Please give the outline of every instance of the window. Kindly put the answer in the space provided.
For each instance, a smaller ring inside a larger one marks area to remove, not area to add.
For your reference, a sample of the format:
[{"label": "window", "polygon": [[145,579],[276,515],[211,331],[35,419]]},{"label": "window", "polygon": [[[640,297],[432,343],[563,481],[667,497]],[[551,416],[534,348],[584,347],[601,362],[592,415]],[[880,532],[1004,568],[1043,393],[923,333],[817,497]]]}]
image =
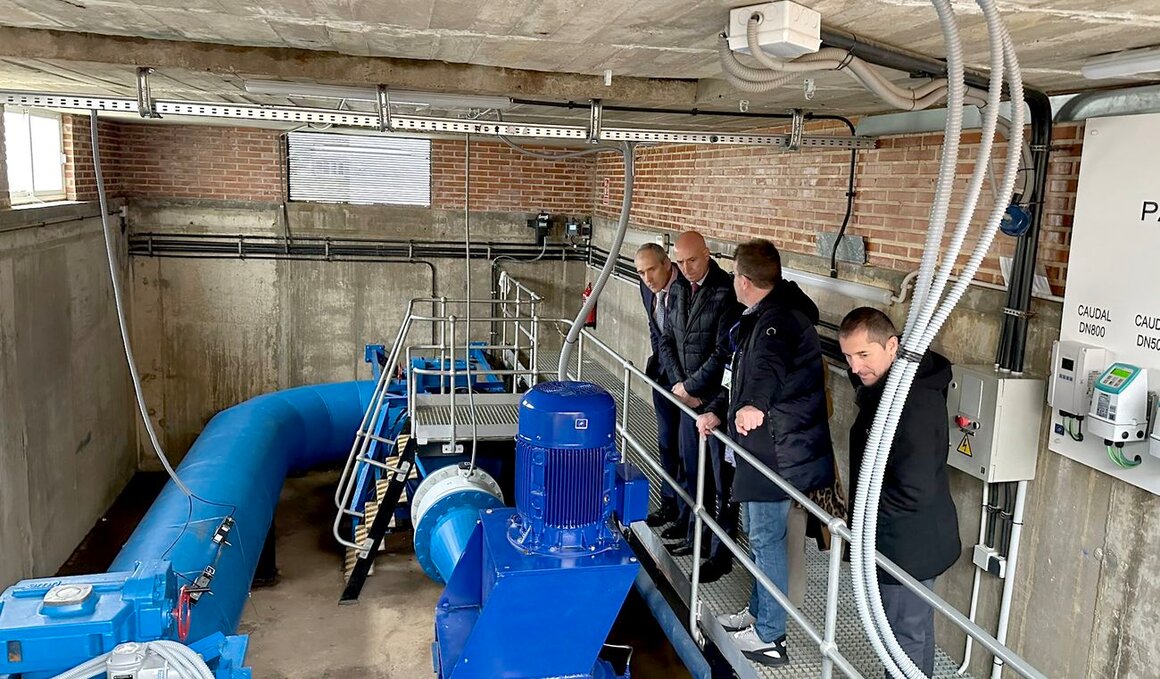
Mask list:
[{"label": "window", "polygon": [[289,179],[290,199],[296,201],[335,202],[361,204],[430,205],[430,141],[426,139],[311,133],[289,133]]},{"label": "window", "polygon": [[37,201],[63,200],[65,196],[64,177],[64,163],[61,120],[59,115],[49,112],[7,108],[4,112],[4,134],[9,194],[13,205]]}]

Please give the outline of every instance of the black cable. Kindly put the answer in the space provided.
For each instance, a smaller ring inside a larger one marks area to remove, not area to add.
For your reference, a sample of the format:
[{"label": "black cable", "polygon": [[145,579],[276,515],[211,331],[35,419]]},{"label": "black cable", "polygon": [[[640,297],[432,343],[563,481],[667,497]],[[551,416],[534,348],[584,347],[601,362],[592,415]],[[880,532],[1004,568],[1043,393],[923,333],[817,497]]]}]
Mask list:
[{"label": "black cable", "polygon": [[1006,301],[1006,307],[1016,312],[1016,315],[1004,314],[1001,332],[998,359],[1000,367],[1019,373],[1023,372],[1028,328],[1027,313],[1030,309],[1035,272],[1047,181],[1049,154],[1052,132],[1051,106],[1046,94],[1029,88],[1025,93],[1025,101],[1031,113],[1031,137],[1030,144],[1034,169],[1034,181],[1028,201],[1030,224],[1028,231],[1017,240]]},{"label": "black cable", "polygon": [[[854,199],[856,195],[855,186],[858,149],[851,149],[849,166],[848,183],[846,193],[846,208],[842,223],[834,242],[831,252],[830,261],[830,278],[837,278],[838,274],[836,264],[838,251],[852,216]],[[807,114],[805,119],[812,120],[832,120],[841,122],[846,125],[851,135],[856,134],[856,129],[852,121],[844,116]]]},{"label": "black cable", "polygon": [[990,548],[995,546],[995,535],[997,527],[997,519],[998,505],[996,504],[998,491],[997,484],[988,484],[992,486],[989,500],[986,509],[987,514],[986,523],[986,532],[985,545]]}]

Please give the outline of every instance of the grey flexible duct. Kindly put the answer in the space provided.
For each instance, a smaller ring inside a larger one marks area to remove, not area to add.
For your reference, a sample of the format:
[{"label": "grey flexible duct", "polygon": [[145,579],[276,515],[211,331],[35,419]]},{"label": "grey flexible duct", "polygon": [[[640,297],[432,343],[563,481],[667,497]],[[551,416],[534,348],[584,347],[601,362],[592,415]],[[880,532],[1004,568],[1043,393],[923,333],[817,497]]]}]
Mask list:
[{"label": "grey flexible duct", "polygon": [[[600,295],[615,268],[617,256],[609,256],[594,286],[591,294],[572,323],[562,348],[558,368],[557,376],[559,380],[566,380],[568,367],[576,344],[588,315],[595,306]],[[617,229],[608,252],[618,255],[622,246],[629,222],[634,183],[635,143],[624,143],[622,150],[624,161],[624,185],[622,205]]]},{"label": "grey flexible duct", "polygon": [[[888,104],[902,110],[922,110],[946,98],[947,79],[938,79],[913,88],[900,87],[886,78],[872,65],[840,49],[826,48],[790,61],[779,61],[766,54],[759,45],[757,32],[758,22],[756,15],[747,22],[747,43],[752,56],[765,68],[756,68],[742,64],[733,53],[724,34],[719,35],[718,50],[719,58],[727,80],[734,87],[745,92],[758,93],[773,90],[793,80],[797,77],[811,72],[840,70],[845,72]],[[984,94],[968,88],[965,101],[978,105],[985,101]]]}]

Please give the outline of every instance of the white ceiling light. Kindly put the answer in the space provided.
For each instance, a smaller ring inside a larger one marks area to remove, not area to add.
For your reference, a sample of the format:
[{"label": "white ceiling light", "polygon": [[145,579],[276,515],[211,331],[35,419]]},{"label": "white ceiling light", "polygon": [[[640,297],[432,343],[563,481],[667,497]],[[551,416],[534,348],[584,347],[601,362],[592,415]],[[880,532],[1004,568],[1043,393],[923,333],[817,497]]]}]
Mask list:
[{"label": "white ceiling light", "polygon": [[1087,79],[1093,80],[1113,78],[1160,71],[1160,48],[1145,48],[1104,55],[1090,59],[1083,64],[1081,71],[1083,76]]},{"label": "white ceiling light", "polygon": [[[243,84],[246,91],[253,94],[275,95],[293,97],[312,97],[343,100],[377,101],[377,93],[375,88],[365,88],[285,81],[255,80],[248,80]],[[390,89],[389,96],[392,105],[422,107],[429,107],[439,109],[491,109],[506,110],[512,106],[511,98],[498,96],[466,95],[407,91]]]}]

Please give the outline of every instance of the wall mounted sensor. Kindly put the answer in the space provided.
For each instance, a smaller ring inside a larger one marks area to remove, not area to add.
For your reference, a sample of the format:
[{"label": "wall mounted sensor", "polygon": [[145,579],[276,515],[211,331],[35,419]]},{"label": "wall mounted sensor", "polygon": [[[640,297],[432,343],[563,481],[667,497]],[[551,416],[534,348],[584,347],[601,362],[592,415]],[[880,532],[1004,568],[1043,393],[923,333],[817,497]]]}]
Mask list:
[{"label": "wall mounted sensor", "polygon": [[527,226],[535,230],[536,234],[536,241],[537,245],[543,245],[545,242],[550,230],[551,220],[550,214],[542,210],[535,218],[527,221]]},{"label": "wall mounted sensor", "polygon": [[1089,416],[1088,429],[1091,434],[1113,444],[1143,441],[1146,432],[1149,401],[1147,376],[1142,368],[1125,363],[1115,362],[1104,371],[1094,385]]},{"label": "wall mounted sensor", "polygon": [[1083,420],[1090,409],[1094,383],[1112,358],[1107,350],[1103,348],[1075,341],[1060,341],[1054,342],[1052,350],[1052,373],[1049,379],[1048,404],[1063,417]]}]

